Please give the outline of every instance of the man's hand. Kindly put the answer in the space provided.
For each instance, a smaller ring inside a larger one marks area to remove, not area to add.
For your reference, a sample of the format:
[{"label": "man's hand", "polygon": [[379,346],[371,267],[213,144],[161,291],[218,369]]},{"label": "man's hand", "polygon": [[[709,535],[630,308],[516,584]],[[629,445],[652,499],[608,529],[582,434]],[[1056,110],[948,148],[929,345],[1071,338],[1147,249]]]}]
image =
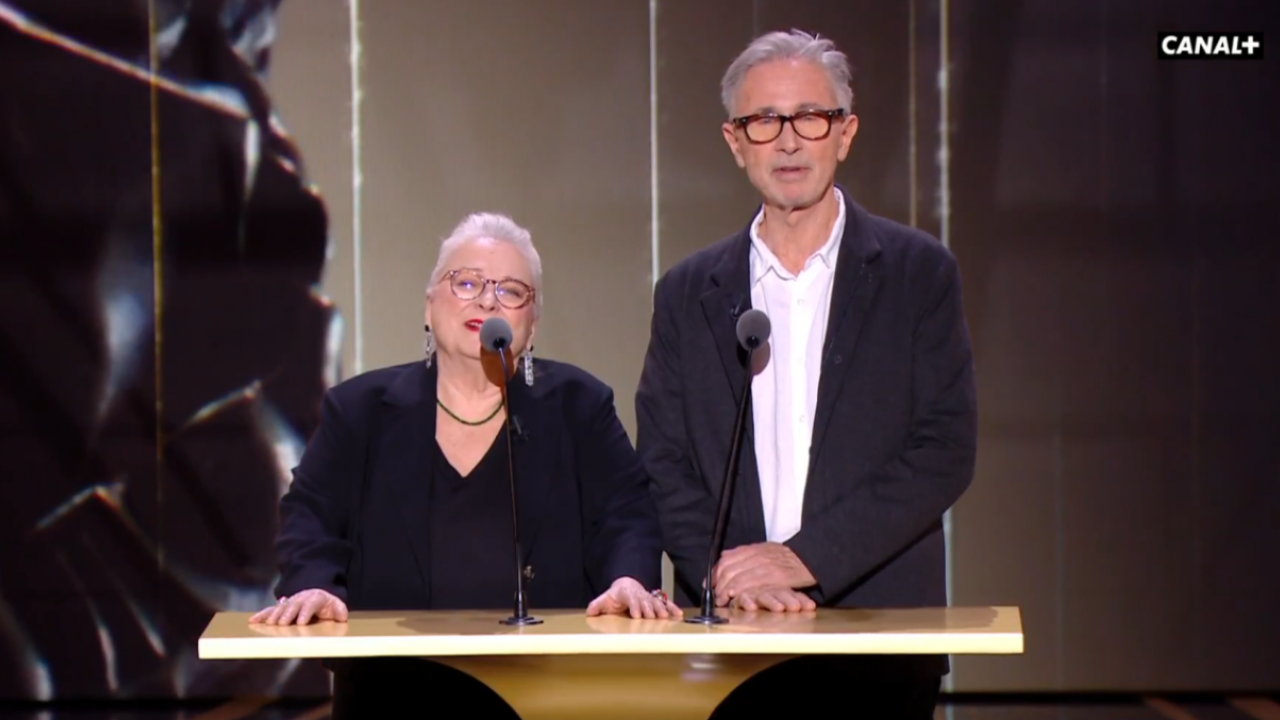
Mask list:
[{"label": "man's hand", "polygon": [[729,605],[745,611],[765,610],[775,612],[792,612],[811,611],[816,609],[816,603],[806,594],[785,587],[757,587],[743,590],[731,599],[717,595],[716,604],[721,607]]},{"label": "man's hand", "polygon": [[313,619],[340,622],[348,622],[348,608],[342,600],[322,589],[308,589],[289,597],[281,598],[278,604],[264,609],[250,618],[250,623],[259,623],[271,625],[289,625],[295,622],[299,625],[306,625]]},{"label": "man's hand", "polygon": [[588,616],[592,616],[629,613],[633,619],[677,618],[682,616],[683,612],[660,591],[653,593],[646,590],[642,584],[632,578],[624,577],[616,580],[608,590],[590,603],[586,612]]},{"label": "man's hand", "polygon": [[773,541],[737,547],[724,552],[713,573],[713,589],[719,605],[724,606],[748,589],[773,588],[800,589],[815,586],[818,581],[799,558],[785,545]]}]

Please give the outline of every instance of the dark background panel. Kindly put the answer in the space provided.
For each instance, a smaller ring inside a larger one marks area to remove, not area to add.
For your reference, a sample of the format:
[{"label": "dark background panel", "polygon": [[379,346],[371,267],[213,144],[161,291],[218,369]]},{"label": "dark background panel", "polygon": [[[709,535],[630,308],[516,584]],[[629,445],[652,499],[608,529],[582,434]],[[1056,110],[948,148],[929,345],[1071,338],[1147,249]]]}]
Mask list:
[{"label": "dark background panel", "polygon": [[[979,369],[982,438],[977,482],[953,515],[955,603],[997,602],[996,594],[1023,605],[1030,633],[1026,660],[958,658],[955,683],[960,688],[1088,690],[1246,688],[1272,685],[1280,667],[1280,624],[1261,607],[1280,605],[1274,515],[1280,508],[1274,442],[1280,389],[1266,359],[1279,349],[1275,193],[1280,156],[1271,126],[1278,102],[1275,62],[1157,61],[1157,30],[1276,30],[1277,7],[1263,2],[952,2],[952,244],[965,270]],[[1024,454],[1035,446],[1040,463]]]}]

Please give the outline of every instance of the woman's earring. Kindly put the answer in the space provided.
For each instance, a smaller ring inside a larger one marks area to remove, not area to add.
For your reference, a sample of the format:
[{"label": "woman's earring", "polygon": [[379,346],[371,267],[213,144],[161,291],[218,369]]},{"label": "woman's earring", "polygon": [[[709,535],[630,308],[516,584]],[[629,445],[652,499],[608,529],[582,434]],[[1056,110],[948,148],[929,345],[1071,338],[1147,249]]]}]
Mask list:
[{"label": "woman's earring", "polygon": [[429,369],[431,366],[436,347],[434,335],[428,324],[424,326],[425,332],[424,348],[425,362],[425,367]]},{"label": "woman's earring", "polygon": [[523,356],[524,370],[524,378],[527,386],[531,386],[534,384],[533,363],[533,350],[531,345],[525,352]]}]

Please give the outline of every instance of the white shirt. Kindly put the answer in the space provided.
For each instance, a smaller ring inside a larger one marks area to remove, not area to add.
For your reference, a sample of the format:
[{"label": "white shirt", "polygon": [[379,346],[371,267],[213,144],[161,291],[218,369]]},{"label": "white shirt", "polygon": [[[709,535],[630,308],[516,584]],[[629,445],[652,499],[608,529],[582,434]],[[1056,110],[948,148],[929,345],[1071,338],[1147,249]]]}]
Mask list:
[{"label": "white shirt", "polygon": [[845,204],[838,189],[839,211],[828,241],[807,260],[799,275],[792,275],[762,241],[757,231],[763,219],[762,209],[750,227],[751,248],[750,261],[752,307],[765,311],[772,324],[767,354],[767,366],[752,379],[754,440],[768,541],[784,542],[800,531],[821,363],[836,263],[845,224]]}]

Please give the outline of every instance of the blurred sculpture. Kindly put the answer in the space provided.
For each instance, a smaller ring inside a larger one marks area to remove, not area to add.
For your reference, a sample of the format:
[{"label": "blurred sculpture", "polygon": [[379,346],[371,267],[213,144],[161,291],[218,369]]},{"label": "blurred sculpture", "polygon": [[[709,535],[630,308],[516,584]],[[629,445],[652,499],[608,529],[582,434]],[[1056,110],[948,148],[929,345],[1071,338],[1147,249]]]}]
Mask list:
[{"label": "blurred sculpture", "polygon": [[271,600],[277,501],[289,481],[289,470],[316,424],[323,390],[337,380],[339,315],[317,289],[326,262],[327,222],[323,201],[304,181],[301,158],[273,115],[261,76],[267,69],[278,0],[0,0],[0,371],[0,698],[221,696],[245,693],[327,694],[327,675],[312,663],[201,663],[195,659],[195,640],[215,610],[256,608]]}]

